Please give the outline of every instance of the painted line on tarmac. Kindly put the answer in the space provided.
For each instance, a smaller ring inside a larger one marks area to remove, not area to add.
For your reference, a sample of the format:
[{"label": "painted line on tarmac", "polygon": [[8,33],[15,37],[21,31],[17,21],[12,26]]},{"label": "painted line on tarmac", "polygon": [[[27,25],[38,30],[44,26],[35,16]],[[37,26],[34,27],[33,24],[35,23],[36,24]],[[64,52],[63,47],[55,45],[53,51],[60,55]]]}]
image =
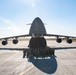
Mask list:
[{"label": "painted line on tarmac", "polygon": [[34,66],[33,65],[27,69],[19,74],[19,75],[23,75],[24,74],[33,68]]}]

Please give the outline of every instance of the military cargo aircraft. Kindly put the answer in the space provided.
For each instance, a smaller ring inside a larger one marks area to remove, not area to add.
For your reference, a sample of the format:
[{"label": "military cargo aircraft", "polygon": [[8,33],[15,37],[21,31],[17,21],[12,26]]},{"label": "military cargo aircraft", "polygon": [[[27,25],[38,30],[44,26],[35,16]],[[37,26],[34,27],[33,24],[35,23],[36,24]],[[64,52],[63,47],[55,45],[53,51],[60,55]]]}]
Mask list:
[{"label": "military cargo aircraft", "polygon": [[76,37],[70,36],[61,35],[51,34],[47,34],[46,31],[44,24],[40,18],[38,17],[36,17],[31,24],[31,25],[30,29],[29,34],[16,36],[1,38],[0,39],[1,41],[2,39],[2,45],[4,45],[8,44],[8,39],[13,38],[13,42],[12,40],[13,44],[17,44],[18,42],[18,38],[21,37],[31,37],[31,39],[29,41],[28,49],[23,50],[23,59],[26,55],[27,58],[33,57],[31,56],[38,57],[42,57],[55,56],[55,50],[54,50],[51,48],[47,46],[47,42],[46,41],[45,36],[52,36],[58,38],[55,40],[59,43],[63,42],[62,41],[62,37],[65,38],[66,38],[67,43],[71,44],[72,42],[72,38],[76,38]]}]

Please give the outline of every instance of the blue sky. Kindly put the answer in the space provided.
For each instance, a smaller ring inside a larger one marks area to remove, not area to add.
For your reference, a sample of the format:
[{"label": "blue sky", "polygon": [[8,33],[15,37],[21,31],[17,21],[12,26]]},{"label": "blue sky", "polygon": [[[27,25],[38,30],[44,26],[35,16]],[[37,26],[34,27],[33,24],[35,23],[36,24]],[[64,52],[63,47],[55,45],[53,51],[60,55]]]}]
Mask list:
[{"label": "blue sky", "polygon": [[9,36],[20,35],[29,33],[29,28],[31,27],[25,24],[27,24],[32,22],[35,17],[40,17],[44,23],[47,23],[47,25],[45,25],[47,32],[47,33],[51,34],[55,34],[68,35],[76,36],[76,0],[0,0],[0,37],[5,37]]}]

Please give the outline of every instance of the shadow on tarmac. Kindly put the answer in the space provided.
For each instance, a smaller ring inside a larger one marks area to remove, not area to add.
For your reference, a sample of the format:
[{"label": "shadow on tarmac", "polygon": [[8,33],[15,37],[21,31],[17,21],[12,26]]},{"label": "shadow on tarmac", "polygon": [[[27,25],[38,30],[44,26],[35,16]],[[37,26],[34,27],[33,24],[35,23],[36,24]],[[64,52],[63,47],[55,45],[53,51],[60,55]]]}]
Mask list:
[{"label": "shadow on tarmac", "polygon": [[[48,74],[52,74],[56,72],[58,65],[56,60],[54,56],[51,56],[50,59],[35,59],[33,56],[30,60],[30,63],[31,61],[34,65],[36,67],[43,72],[47,73]],[[0,48],[0,50],[17,50],[22,51],[27,49],[25,48]],[[76,47],[57,47],[52,49],[56,50],[69,49],[76,49]],[[28,49],[27,50],[28,52]]]},{"label": "shadow on tarmac", "polygon": [[31,61],[34,65],[36,67],[43,72],[50,74],[52,74],[56,72],[58,64],[57,66],[57,62],[54,56],[50,56],[52,57],[45,59],[47,58],[43,59],[35,59],[33,56],[30,60],[30,63]]}]

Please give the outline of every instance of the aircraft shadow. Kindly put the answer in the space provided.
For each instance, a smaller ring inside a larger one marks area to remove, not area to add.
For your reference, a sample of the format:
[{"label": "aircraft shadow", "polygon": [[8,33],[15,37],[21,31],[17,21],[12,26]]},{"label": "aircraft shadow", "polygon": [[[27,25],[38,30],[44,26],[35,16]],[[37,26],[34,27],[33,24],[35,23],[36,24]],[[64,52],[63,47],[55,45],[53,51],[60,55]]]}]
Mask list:
[{"label": "aircraft shadow", "polygon": [[58,64],[57,66],[57,62],[55,58],[56,57],[51,56],[49,60],[49,58],[45,59],[37,59],[31,58],[30,61],[31,62],[33,63],[35,67],[36,67],[43,72],[48,74],[52,74],[56,72],[57,68]]},{"label": "aircraft shadow", "polygon": [[[56,72],[58,65],[56,60],[54,56],[51,56],[50,59],[35,59],[33,56],[30,60],[30,63],[31,61],[34,65],[36,67],[43,72],[48,74],[52,74]],[[0,48],[0,50],[13,50],[11,51],[16,50],[22,51],[27,49],[28,52],[28,49],[26,48]],[[76,49],[76,47],[55,47],[51,49],[57,50],[68,49]]]}]

